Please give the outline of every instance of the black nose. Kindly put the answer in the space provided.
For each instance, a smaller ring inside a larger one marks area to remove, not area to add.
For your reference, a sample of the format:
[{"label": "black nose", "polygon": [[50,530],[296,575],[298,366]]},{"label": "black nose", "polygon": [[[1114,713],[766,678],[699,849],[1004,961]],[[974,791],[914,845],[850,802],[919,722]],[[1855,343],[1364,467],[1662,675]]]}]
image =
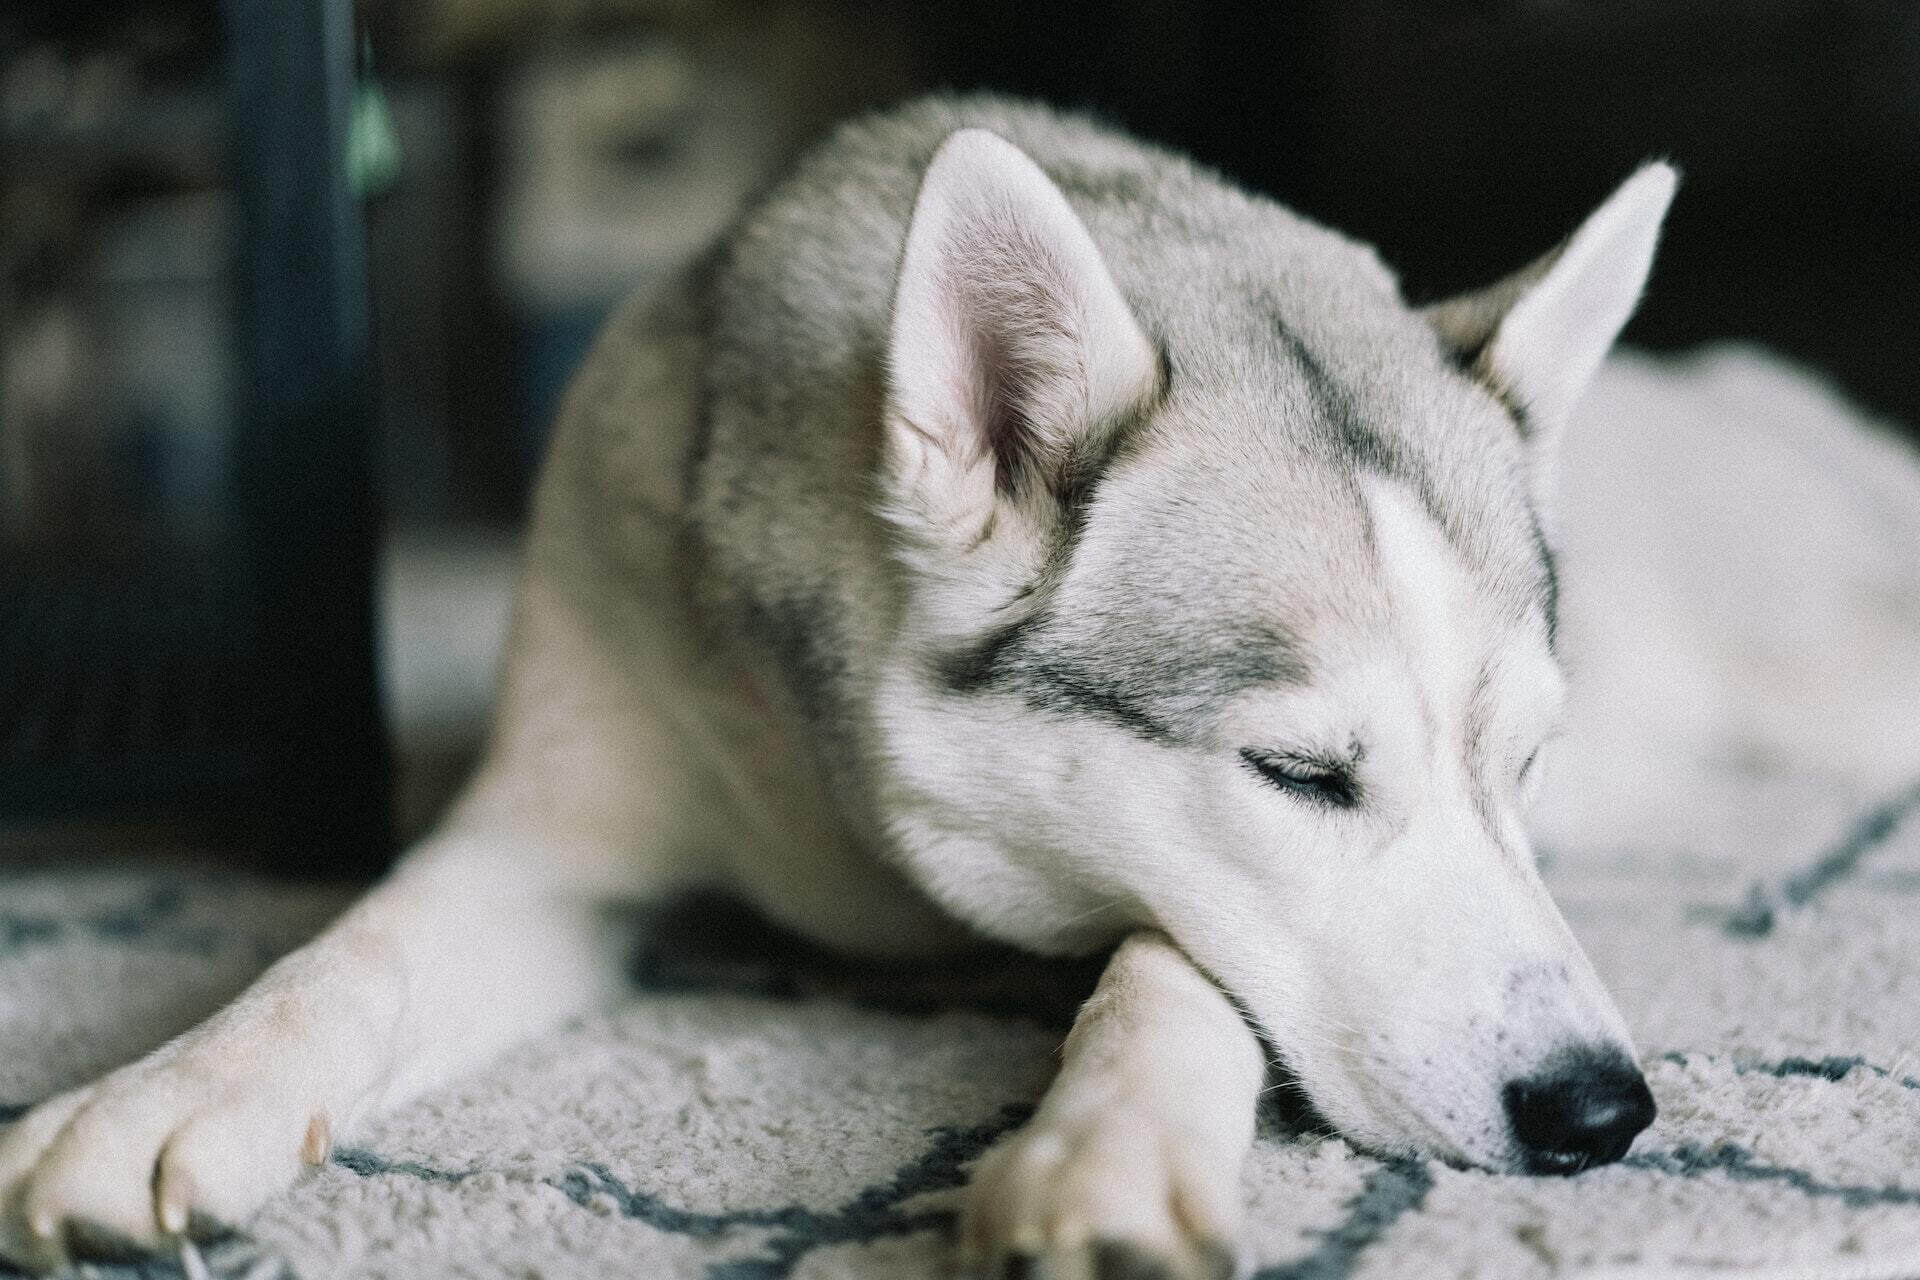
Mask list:
[{"label": "black nose", "polygon": [[1656,1115],[1655,1103],[1642,1075],[1624,1055],[1609,1049],[1582,1049],[1557,1055],[1539,1075],[1508,1082],[1503,1091],[1504,1104],[1528,1172],[1540,1174],[1569,1174],[1623,1157],[1635,1136],[1650,1124]]}]

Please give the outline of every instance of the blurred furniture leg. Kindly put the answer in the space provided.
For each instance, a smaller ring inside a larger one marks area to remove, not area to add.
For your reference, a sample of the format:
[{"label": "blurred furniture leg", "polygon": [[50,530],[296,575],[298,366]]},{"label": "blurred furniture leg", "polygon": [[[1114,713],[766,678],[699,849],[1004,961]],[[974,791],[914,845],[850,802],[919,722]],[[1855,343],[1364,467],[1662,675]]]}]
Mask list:
[{"label": "blurred furniture leg", "polygon": [[235,178],[242,213],[240,322],[244,413],[233,468],[237,522],[233,579],[256,629],[249,646],[263,664],[253,716],[270,805],[261,833],[285,852],[260,851],[278,870],[331,875],[369,873],[384,867],[389,851],[389,765],[376,676],[373,589],[379,517],[372,475],[376,450],[363,236],[358,203],[347,182],[344,157],[357,51],[351,0],[224,0]]}]

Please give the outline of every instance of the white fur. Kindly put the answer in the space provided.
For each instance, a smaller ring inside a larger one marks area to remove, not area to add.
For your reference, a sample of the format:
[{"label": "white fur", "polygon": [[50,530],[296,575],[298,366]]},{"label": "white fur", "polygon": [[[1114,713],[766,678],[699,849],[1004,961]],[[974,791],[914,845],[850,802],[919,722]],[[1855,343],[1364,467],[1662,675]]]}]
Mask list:
[{"label": "white fur", "polygon": [[1920,473],[1911,448],[1884,431],[1864,430],[1858,410],[1804,371],[1751,347],[1721,346],[1683,357],[1622,356],[1605,367],[1566,435],[1561,502],[1566,656],[1571,676],[1572,715],[1537,817],[1543,838],[1558,846],[1686,847],[1720,837],[1753,809],[1756,790],[1787,776],[1819,780],[1846,804],[1866,806],[1906,785],[1920,749],[1920,509]]},{"label": "white fur", "polygon": [[1530,488],[1544,523],[1551,529],[1558,498],[1554,479],[1561,433],[1584,391],[1636,307],[1650,273],[1662,223],[1679,179],[1672,166],[1653,162],[1635,173],[1561,246],[1521,272],[1486,289],[1430,307],[1427,314],[1444,335],[1466,348],[1478,347],[1477,371],[1497,386],[1525,413],[1529,437]]},{"label": "white fur", "polygon": [[1581,226],[1539,278],[1512,306],[1500,323],[1488,356],[1490,369],[1518,392],[1530,415],[1556,425],[1564,422],[1637,304],[1650,271],[1661,225],[1678,180],[1672,167],[1651,163],[1632,176]]},{"label": "white fur", "polygon": [[[883,694],[899,769],[894,804],[916,879],[955,913],[1019,945],[1071,951],[1128,928],[1165,928],[1242,1000],[1343,1133],[1387,1148],[1420,1145],[1472,1162],[1504,1167],[1514,1159],[1500,1107],[1500,1087],[1564,1045],[1599,1042],[1631,1050],[1618,1015],[1538,880],[1520,823],[1519,766],[1555,725],[1562,689],[1541,634],[1513,634],[1485,612],[1441,535],[1406,493],[1383,483],[1369,493],[1392,603],[1385,635],[1352,635],[1352,661],[1303,689],[1249,695],[1230,715],[1226,749],[1212,758],[1158,748],[1107,726],[1035,725],[1023,735],[988,718],[1021,716],[1017,706],[974,706],[970,725],[933,709],[906,674]],[[1259,784],[1234,759],[1234,745],[1337,746],[1358,735],[1368,741],[1371,814],[1317,814]],[[1463,761],[1459,740],[1481,667],[1489,669],[1500,708],[1483,759]],[[1475,788],[1484,789],[1498,824],[1491,833],[1477,815]],[[1500,1046],[1474,1027],[1504,1027]],[[1406,712],[1424,704],[1434,715],[1426,724]],[[1116,776],[1129,780],[1119,797],[1107,783]],[[1007,838],[1013,814],[1025,839]]]},{"label": "white fur", "polygon": [[[1329,1114],[1354,1139],[1506,1167],[1514,1156],[1498,1113],[1500,1084],[1573,1040],[1625,1042],[1624,1029],[1535,875],[1518,822],[1518,765],[1550,727],[1560,695],[1540,627],[1495,608],[1410,494],[1380,483],[1362,495],[1380,557],[1339,608],[1298,610],[1315,658],[1309,683],[1245,690],[1222,708],[1206,739],[1175,749],[1092,718],[1040,716],[1016,694],[956,698],[929,675],[942,649],[1005,618],[1013,593],[1041,562],[1050,508],[1038,496],[1105,427],[1156,393],[1158,361],[1082,221],[1033,161],[990,133],[959,131],[928,165],[905,246],[889,339],[883,503],[903,546],[904,614],[858,695],[891,862],[862,846],[758,673],[712,650],[685,587],[678,521],[646,439],[690,436],[701,351],[615,330],[651,358],[610,366],[650,384],[600,404],[580,392],[545,471],[488,762],[445,824],[369,897],[210,1022],[103,1081],[41,1106],[0,1139],[0,1253],[43,1267],[59,1262],[80,1219],[149,1245],[178,1230],[189,1212],[238,1218],[362,1118],[606,996],[618,972],[597,928],[604,902],[705,882],[744,894],[777,918],[837,946],[893,953],[953,948],[970,928],[1042,951],[1092,950],[1130,936],[1070,1041],[1062,1077],[1029,1131],[987,1165],[968,1216],[977,1253],[1033,1247],[1083,1267],[1097,1237],[1201,1266],[1200,1245],[1235,1234],[1235,1168],[1250,1139],[1259,1047],[1216,983],[1242,1002]],[[1637,296],[1671,177],[1654,170],[1629,183],[1505,312],[1491,359],[1548,414],[1563,413]],[[1365,807],[1335,812],[1274,790],[1240,762],[1241,747],[1341,750],[1364,742]],[[1163,478],[1117,466],[1100,489],[1107,527],[1125,529]],[[1118,573],[1128,542],[1092,528],[1070,574]],[[991,439],[1008,366],[1017,368],[1021,434]],[[622,451],[634,403],[660,419]],[[1478,698],[1487,730],[1474,750],[1459,741]],[[1470,393],[1451,384],[1426,407],[1459,405]]]}]

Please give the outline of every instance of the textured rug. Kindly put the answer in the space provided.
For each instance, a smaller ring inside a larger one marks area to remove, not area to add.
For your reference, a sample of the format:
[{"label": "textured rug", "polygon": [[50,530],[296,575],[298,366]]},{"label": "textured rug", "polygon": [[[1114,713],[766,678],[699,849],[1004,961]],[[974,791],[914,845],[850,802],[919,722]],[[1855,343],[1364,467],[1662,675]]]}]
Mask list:
[{"label": "textured rug", "polygon": [[[1798,687],[1772,671],[1764,708],[1727,700],[1692,719],[1677,690],[1704,687],[1648,649],[1610,667],[1591,643],[1575,656],[1586,700],[1540,821],[1549,882],[1634,1028],[1661,1116],[1622,1163],[1566,1179],[1507,1177],[1364,1155],[1284,1114],[1275,1089],[1243,1183],[1261,1280],[1463,1277],[1743,1277],[1882,1280],[1920,1276],[1920,762],[1912,746],[1920,685],[1882,688],[1852,720],[1776,722]],[[1090,968],[1003,961],[966,972],[859,971],[797,946],[713,903],[688,903],[637,923],[631,997],[353,1134],[327,1165],[230,1233],[153,1262],[82,1268],[95,1277],[670,1277],[676,1280],[938,1276],[950,1269],[949,1227],[971,1160],[1025,1116],[1047,1082],[1067,1014],[1092,981]],[[240,879],[202,866],[153,863],[0,871],[0,1118],[134,1056],[209,1011],[342,905],[336,892]],[[1629,411],[1649,378],[1682,377],[1745,442],[1763,437],[1767,413],[1784,414],[1801,442],[1828,401],[1737,354],[1667,372],[1617,373],[1612,403]],[[1819,468],[1779,468],[1780,495],[1743,481],[1778,544],[1803,549],[1837,527],[1833,508],[1802,505]],[[1740,563],[1804,579],[1791,598],[1831,625],[1881,588],[1826,564],[1813,577],[1752,552]],[[1881,495],[1859,555],[1920,547],[1920,483],[1909,473]],[[1569,555],[1610,518],[1669,530],[1687,522],[1641,507],[1606,518],[1569,506]],[[1613,589],[1598,565],[1568,564],[1571,593]],[[1907,465],[1879,442],[1855,462],[1878,475]],[[1662,555],[1704,555],[1702,595],[1731,571],[1696,545]],[[1581,462],[1603,492],[1635,492],[1633,480]],[[1656,620],[1608,613],[1647,645]],[[1727,596],[1748,615],[1760,606],[1743,587]],[[1766,618],[1768,636],[1797,624]]]},{"label": "textured rug", "polygon": [[[975,1155],[1024,1117],[1048,1079],[1064,1013],[1091,974],[1014,965],[960,977],[855,972],[773,938],[706,903],[643,925],[631,1000],[376,1123],[320,1170],[233,1234],[161,1263],[85,1268],[81,1274],[116,1277],[449,1276],[876,1277],[942,1274],[955,1192]],[[1920,787],[1853,815],[1786,801],[1754,826],[1799,853],[1758,886],[1711,851],[1616,851],[1553,875],[1560,899],[1637,1030],[1662,1115],[1623,1164],[1563,1180],[1487,1176],[1420,1161],[1378,1161],[1270,1113],[1244,1178],[1261,1280],[1460,1276],[1920,1276],[1920,1067],[1908,1050],[1920,995]],[[201,1016],[340,905],[338,896],[182,869],[15,875],[0,883],[0,1097],[24,1103],[108,1068]]]}]

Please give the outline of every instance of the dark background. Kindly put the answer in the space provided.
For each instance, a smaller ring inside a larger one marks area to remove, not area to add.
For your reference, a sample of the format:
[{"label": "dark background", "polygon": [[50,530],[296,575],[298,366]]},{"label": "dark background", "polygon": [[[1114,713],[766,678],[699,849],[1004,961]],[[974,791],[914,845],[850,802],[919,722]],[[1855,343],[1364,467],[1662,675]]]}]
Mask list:
[{"label": "dark background", "polygon": [[1419,301],[1491,280],[1557,241],[1642,159],[1668,157],[1684,174],[1651,289],[1628,340],[1665,349],[1728,336],[1759,338],[1825,368],[1869,405],[1909,422],[1920,421],[1920,221],[1920,7],[1886,0],[1665,0],[1379,3],[1207,6],[1138,0],[1085,10],[1025,5],[941,9],[927,67],[942,81],[995,84],[1100,108],[1145,134],[1172,143],[1331,225],[1377,244]]},{"label": "dark background", "polygon": [[556,396],[605,312],[627,291],[657,289],[800,147],[846,113],[932,87],[991,87],[1096,110],[1380,248],[1417,302],[1490,281],[1548,249],[1644,158],[1670,157],[1684,174],[1650,293],[1627,340],[1666,349],[1732,336],[1763,341],[1817,367],[1879,414],[1919,424],[1920,6],[1892,1],[1173,4],[1169,0],[897,6],[841,0],[437,0],[417,4],[279,0],[86,6],[30,0],[0,15],[0,837],[76,821],[175,819],[283,869],[364,871],[380,864],[394,834],[388,726],[400,724],[402,764],[470,751],[470,731],[421,734],[376,656],[377,580],[446,584],[448,563],[510,573],[510,544]]}]

